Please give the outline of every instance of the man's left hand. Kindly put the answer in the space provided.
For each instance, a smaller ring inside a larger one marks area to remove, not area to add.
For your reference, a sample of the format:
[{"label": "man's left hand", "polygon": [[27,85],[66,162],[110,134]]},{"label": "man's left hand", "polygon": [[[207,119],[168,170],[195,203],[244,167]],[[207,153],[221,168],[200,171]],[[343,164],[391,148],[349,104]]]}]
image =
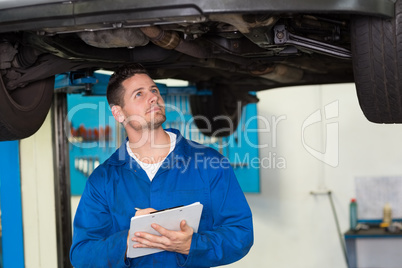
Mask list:
[{"label": "man's left hand", "polygon": [[193,232],[194,232],[190,225],[189,227],[184,219],[180,224],[180,231],[176,231],[168,230],[157,224],[152,224],[151,227],[161,234],[160,236],[142,232],[136,232],[132,240],[139,243],[134,245],[134,248],[156,248],[164,250],[169,251],[175,252],[187,255],[189,254]]}]

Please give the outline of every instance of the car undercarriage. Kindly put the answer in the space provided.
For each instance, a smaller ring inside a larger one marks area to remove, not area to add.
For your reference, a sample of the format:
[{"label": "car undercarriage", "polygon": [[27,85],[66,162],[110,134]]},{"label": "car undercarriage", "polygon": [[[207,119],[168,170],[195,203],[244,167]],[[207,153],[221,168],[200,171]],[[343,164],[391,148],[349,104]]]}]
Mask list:
[{"label": "car undercarriage", "polygon": [[[136,62],[144,65],[154,79],[165,78],[174,78],[188,81],[199,89],[210,89],[213,93],[210,100],[217,104],[213,112],[205,104],[205,97],[194,96],[192,100],[193,114],[206,116],[211,120],[216,116],[237,114],[234,103],[241,102],[241,106],[258,100],[248,92],[288,86],[353,82],[367,75],[357,68],[358,47],[365,41],[359,36],[383,22],[396,23],[390,16],[395,5],[389,1],[381,5],[376,1],[368,1],[365,7],[350,7],[340,10],[345,1],[327,1],[340,6],[332,5],[333,10],[327,11],[316,2],[314,6],[294,9],[283,8],[280,3],[268,9],[274,1],[255,1],[256,6],[248,7],[243,4],[221,6],[202,1],[197,5],[182,1],[176,1],[166,6],[133,6],[125,11],[106,1],[74,1],[74,21],[70,23],[68,15],[20,20],[16,15],[8,22],[0,22],[0,68],[3,85],[3,92],[21,106],[28,107],[35,91],[27,88],[34,83],[52,80],[48,78],[60,73],[79,70],[89,73],[99,69],[112,70],[125,63]],[[27,131],[26,127],[8,121],[0,116],[0,130],[4,129],[1,139],[23,138],[37,130],[38,122]],[[369,120],[378,123],[391,123],[402,122],[402,111],[397,111],[390,116],[378,115],[369,116],[366,108],[373,110],[371,103],[362,108]],[[110,10],[95,11],[95,2],[109,3]],[[357,29],[358,22],[373,21],[361,31]],[[60,3],[54,3],[52,13],[59,6],[59,14],[64,14]],[[226,126],[218,123],[212,130],[203,134],[212,135],[215,129]],[[50,94],[50,85],[44,84],[43,95]],[[5,30],[11,25],[18,27],[15,31]],[[13,9],[8,9],[7,15],[11,16]],[[14,111],[4,111],[11,117]],[[78,13],[87,9],[85,16]],[[369,7],[377,3],[376,10]],[[44,10],[51,7],[41,5]],[[47,103],[42,110],[48,110]],[[230,131],[221,135],[229,135]]]}]

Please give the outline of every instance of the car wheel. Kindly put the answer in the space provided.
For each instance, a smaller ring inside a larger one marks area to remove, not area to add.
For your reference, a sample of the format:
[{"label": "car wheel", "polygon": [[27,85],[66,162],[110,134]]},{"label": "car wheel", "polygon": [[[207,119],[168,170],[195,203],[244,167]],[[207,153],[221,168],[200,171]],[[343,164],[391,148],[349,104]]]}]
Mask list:
[{"label": "car wheel", "polygon": [[375,17],[359,17],[353,20],[351,27],[352,49],[353,64],[356,87],[359,103],[364,114],[369,121],[376,123],[402,123],[402,1],[398,0],[395,5],[395,16],[390,19],[386,19]]},{"label": "car wheel", "polygon": [[54,77],[49,78],[31,83],[24,87],[11,90],[7,90],[0,75],[0,141],[22,139],[30,136],[38,130],[44,121],[51,105],[54,88]]},{"label": "car wheel", "polygon": [[242,112],[242,104],[233,94],[226,90],[214,90],[212,95],[194,95],[190,96],[190,106],[194,121],[198,129],[205,135],[211,137],[226,137],[231,135],[237,128]]}]

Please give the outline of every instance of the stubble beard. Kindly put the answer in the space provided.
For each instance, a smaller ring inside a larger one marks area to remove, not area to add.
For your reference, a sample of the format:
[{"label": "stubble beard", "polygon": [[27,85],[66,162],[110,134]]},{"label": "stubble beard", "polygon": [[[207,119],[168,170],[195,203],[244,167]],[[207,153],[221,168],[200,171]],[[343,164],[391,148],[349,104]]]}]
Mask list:
[{"label": "stubble beard", "polygon": [[147,123],[147,127],[149,130],[153,130],[158,128],[166,121],[166,117],[165,114],[161,114],[156,116],[154,117],[156,118],[152,118],[150,122]]},{"label": "stubble beard", "polygon": [[131,128],[132,128],[136,131],[153,130],[154,130],[160,127],[166,120],[166,115],[164,114],[157,114],[153,116],[152,115],[151,120],[147,121],[143,120],[146,122],[141,123],[135,120],[134,121],[130,121],[126,124],[129,124]]}]

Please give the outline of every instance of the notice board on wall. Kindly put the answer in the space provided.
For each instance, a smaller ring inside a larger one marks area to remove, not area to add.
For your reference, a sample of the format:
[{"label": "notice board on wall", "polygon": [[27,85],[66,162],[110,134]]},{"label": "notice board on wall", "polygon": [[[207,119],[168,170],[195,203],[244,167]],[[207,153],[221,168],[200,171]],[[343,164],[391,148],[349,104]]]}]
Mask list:
[{"label": "notice board on wall", "polygon": [[358,206],[358,217],[359,221],[381,220],[383,217],[383,210],[385,203],[390,203],[392,210],[392,219],[402,219],[402,176],[380,176],[370,177],[355,177],[356,194],[356,198]]}]

